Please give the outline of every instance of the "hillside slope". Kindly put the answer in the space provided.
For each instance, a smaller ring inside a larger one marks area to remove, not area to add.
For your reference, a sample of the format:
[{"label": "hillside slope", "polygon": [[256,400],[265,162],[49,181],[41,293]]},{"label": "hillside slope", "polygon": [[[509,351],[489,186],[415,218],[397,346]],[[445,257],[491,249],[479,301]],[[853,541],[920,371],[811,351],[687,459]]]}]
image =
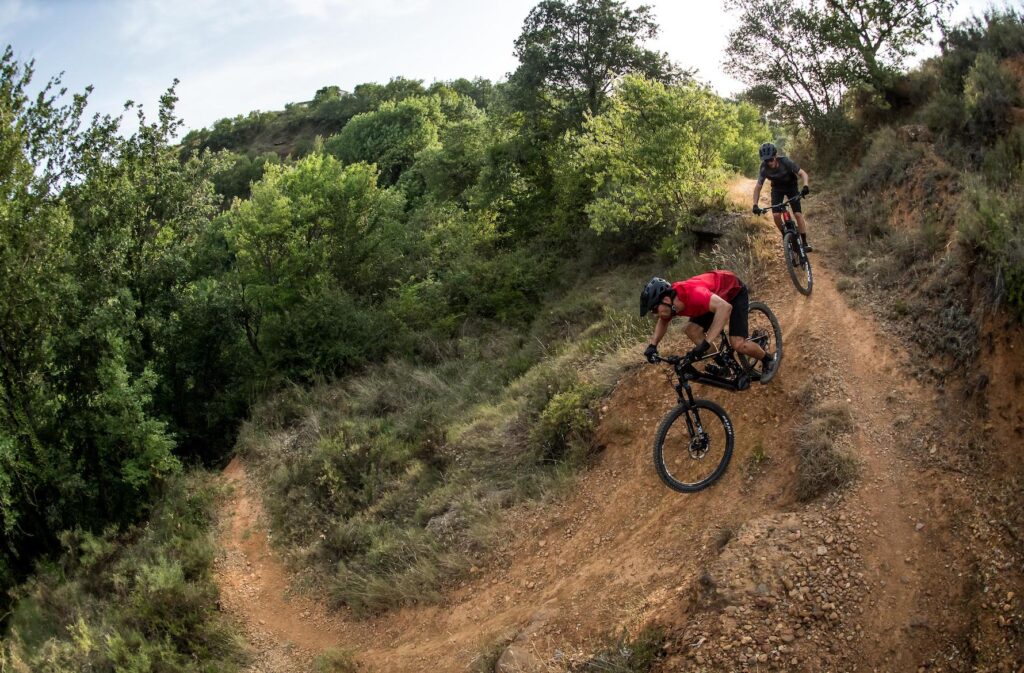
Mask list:
[{"label": "hillside slope", "polygon": [[[486,664],[502,649],[507,670],[561,670],[606,645],[608,634],[657,622],[668,630],[667,651],[661,669],[842,671],[905,670],[1017,670],[1022,656],[1019,607],[1021,556],[1012,513],[1019,497],[1011,488],[1021,466],[1013,448],[1024,417],[1016,397],[1021,363],[1009,354],[990,371],[991,386],[1003,392],[996,424],[977,416],[971,402],[951,406],[935,386],[904,374],[914,353],[887,337],[865,312],[850,306],[836,288],[835,251],[824,232],[832,225],[826,200],[807,202],[816,243],[814,295],[797,295],[779,262],[767,287],[752,287],[752,295],[772,305],[784,329],[785,358],[772,385],[734,394],[698,387],[698,395],[721,402],[734,422],[737,442],[732,464],[718,485],[696,495],[679,495],[661,485],[651,464],[650,447],[657,422],[675,402],[664,368],[639,366],[622,379],[603,409],[599,440],[605,448],[593,467],[580,476],[571,494],[552,505],[518,507],[508,515],[507,539],[493,563],[476,571],[440,605],[410,608],[368,620],[329,612],[307,597],[288,597],[288,575],[270,547],[256,491],[237,458],[224,474],[234,489],[224,508],[218,569],[223,607],[241,620],[256,655],[250,671],[307,670],[309,657],[328,647],[348,649],[367,671],[462,671]],[[803,424],[820,415],[852,416],[852,429],[837,422],[834,440],[853,454],[861,466],[858,481],[843,493],[807,503],[797,501],[797,438]],[[964,441],[963,430],[987,427],[1000,441],[981,435],[989,455]],[[662,352],[685,349],[681,331],[674,328]],[[953,424],[943,415],[958,407],[964,418]]]}]

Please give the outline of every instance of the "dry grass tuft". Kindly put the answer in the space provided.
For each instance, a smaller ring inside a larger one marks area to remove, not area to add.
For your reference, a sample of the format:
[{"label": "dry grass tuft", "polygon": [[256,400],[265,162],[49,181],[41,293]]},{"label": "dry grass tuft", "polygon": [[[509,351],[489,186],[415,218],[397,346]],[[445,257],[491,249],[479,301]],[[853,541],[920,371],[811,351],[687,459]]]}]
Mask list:
[{"label": "dry grass tuft", "polygon": [[856,477],[858,471],[856,461],[848,453],[837,446],[836,439],[853,430],[853,420],[849,403],[832,401],[817,404],[809,408],[805,422],[797,428],[796,439],[798,454],[797,497],[802,501],[811,500],[850,484]]}]

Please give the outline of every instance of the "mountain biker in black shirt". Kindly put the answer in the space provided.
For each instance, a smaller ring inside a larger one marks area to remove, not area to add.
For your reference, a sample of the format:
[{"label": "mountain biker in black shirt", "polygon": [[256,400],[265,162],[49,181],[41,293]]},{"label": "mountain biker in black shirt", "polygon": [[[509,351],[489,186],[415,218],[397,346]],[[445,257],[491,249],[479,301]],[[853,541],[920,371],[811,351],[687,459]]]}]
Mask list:
[{"label": "mountain biker in black shirt", "polygon": [[[779,203],[785,199],[808,195],[810,191],[808,184],[808,174],[793,161],[786,156],[778,156],[776,145],[766,142],[759,148],[759,156],[762,161],[758,178],[753,195],[754,204],[753,209],[754,214],[760,214],[758,202],[763,184],[766,178],[771,182],[771,204]],[[810,252],[813,248],[807,243],[806,227],[801,207],[801,201],[797,200],[790,203],[797,222],[797,227],[806,251]],[[783,230],[782,208],[772,208],[775,223],[781,234]],[[798,189],[798,179],[803,183],[802,189]]]}]

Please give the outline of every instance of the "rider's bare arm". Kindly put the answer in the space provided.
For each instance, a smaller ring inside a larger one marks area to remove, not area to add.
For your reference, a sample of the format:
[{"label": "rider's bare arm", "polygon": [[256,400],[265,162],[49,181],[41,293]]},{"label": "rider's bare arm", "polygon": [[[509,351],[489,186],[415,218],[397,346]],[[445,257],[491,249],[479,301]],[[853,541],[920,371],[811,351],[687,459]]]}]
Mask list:
[{"label": "rider's bare arm", "polygon": [[705,338],[710,343],[715,343],[728,321],[733,307],[725,300],[716,294],[711,294],[710,309],[714,314],[714,318]]},{"label": "rider's bare arm", "polygon": [[760,194],[763,184],[762,182],[757,182],[754,189],[753,196],[753,205],[757,205],[759,200]]},{"label": "rider's bare arm", "polygon": [[655,326],[654,332],[651,338],[650,343],[657,346],[666,333],[667,331],[670,320],[660,316]]},{"label": "rider's bare arm", "polygon": [[[803,169],[799,169],[798,176],[801,181],[803,186],[807,186],[809,181],[809,176]],[[756,203],[756,198],[755,201]]]}]

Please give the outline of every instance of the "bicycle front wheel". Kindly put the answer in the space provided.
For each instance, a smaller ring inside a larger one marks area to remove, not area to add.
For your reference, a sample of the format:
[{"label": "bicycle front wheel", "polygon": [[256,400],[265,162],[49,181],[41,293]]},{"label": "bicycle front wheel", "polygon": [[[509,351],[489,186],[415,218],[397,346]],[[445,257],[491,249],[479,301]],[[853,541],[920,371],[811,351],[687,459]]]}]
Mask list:
[{"label": "bicycle front wheel", "polygon": [[693,405],[681,404],[667,414],[657,431],[654,445],[653,456],[655,467],[659,476],[668,487],[679,492],[695,492],[710,486],[723,474],[731,458],[734,442],[733,428],[724,408],[709,400],[697,400]]},{"label": "bicycle front wheel", "polygon": [[[766,353],[773,355],[775,362],[775,368],[772,373],[778,370],[783,356],[782,333],[779,321],[767,305],[759,301],[749,302],[748,313],[748,341],[752,341],[762,348]],[[757,371],[758,361],[741,353],[737,353],[740,364],[748,374],[753,374]]]},{"label": "bicycle front wheel", "polygon": [[793,283],[800,293],[807,295],[811,293],[813,286],[813,280],[811,264],[798,239],[798,234],[791,231],[786,233],[783,239],[783,245],[787,270]]}]

